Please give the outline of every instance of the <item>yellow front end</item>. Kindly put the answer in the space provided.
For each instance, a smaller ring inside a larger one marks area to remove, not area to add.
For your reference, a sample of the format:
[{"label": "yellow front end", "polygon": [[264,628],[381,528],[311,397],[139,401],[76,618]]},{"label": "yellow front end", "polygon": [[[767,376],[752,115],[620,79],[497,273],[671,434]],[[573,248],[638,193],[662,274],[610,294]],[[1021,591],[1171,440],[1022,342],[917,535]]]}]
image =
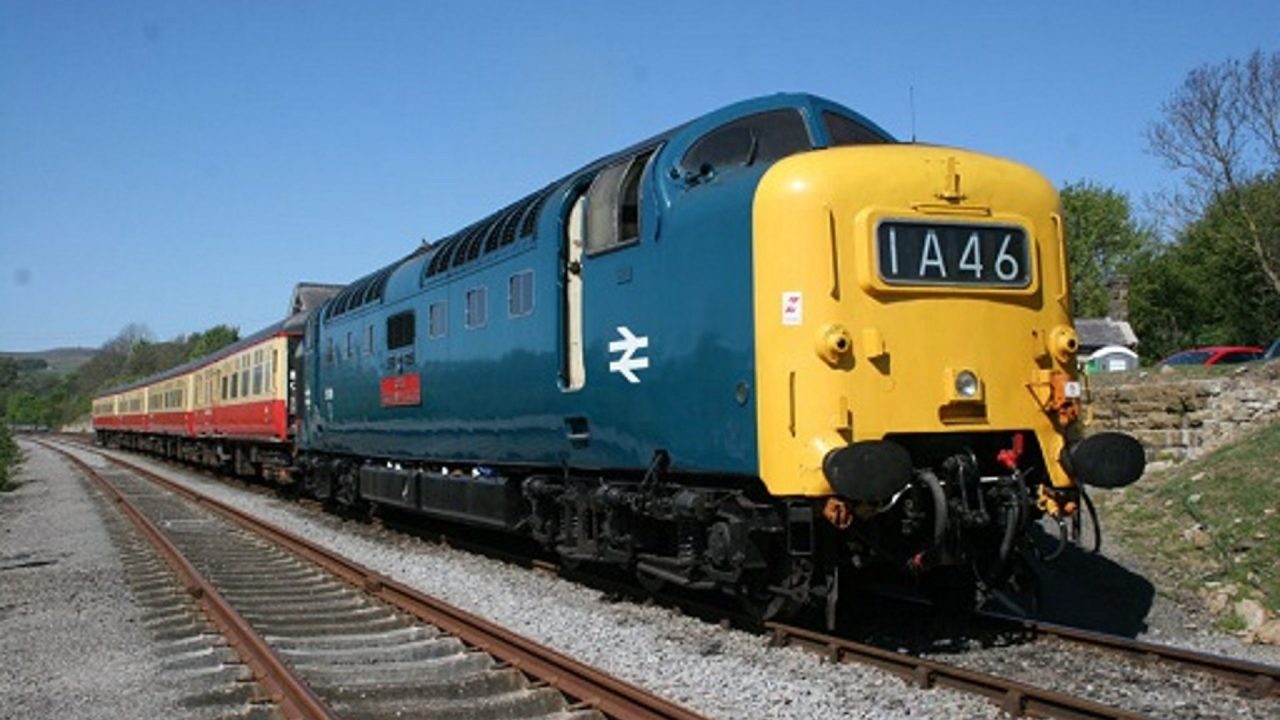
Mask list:
[{"label": "yellow front end", "polygon": [[[768,489],[776,496],[823,496],[834,492],[822,468],[827,453],[855,442],[902,435],[1011,432],[1034,433],[1053,487],[1066,488],[1073,484],[1058,460],[1077,409],[1078,385],[1074,383],[1076,342],[1068,311],[1065,259],[1058,195],[1039,173],[1010,161],[949,148],[901,145],[831,148],[780,160],[761,180],[754,203],[754,271],[760,473]],[[1024,286],[993,286],[940,280],[939,260],[926,247],[918,262],[932,283],[894,283],[883,278],[884,244],[877,245],[877,228],[886,221],[920,225],[1022,228],[1027,240],[1027,277]]]}]

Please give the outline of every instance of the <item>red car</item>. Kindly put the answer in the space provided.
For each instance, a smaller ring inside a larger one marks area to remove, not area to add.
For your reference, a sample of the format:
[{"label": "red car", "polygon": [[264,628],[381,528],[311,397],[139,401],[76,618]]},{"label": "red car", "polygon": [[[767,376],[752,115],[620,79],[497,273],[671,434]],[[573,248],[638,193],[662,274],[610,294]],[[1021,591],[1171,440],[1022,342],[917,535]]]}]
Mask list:
[{"label": "red car", "polygon": [[1261,359],[1264,354],[1263,348],[1254,346],[1208,346],[1178,352],[1162,360],[1158,365],[1205,365],[1234,364],[1252,361]]}]

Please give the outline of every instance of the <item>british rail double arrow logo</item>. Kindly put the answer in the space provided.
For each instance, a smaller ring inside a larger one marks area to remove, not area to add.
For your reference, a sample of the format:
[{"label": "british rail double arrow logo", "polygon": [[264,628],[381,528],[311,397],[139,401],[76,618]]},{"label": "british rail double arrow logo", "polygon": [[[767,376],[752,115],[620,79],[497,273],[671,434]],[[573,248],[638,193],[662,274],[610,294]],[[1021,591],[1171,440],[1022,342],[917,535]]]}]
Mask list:
[{"label": "british rail double arrow logo", "polygon": [[611,360],[609,364],[609,371],[619,373],[630,383],[637,384],[642,381],[634,371],[649,368],[649,359],[645,357],[635,357],[638,350],[648,349],[650,339],[646,336],[636,336],[627,326],[620,326],[616,328],[622,339],[611,341],[608,347],[610,353],[622,353],[618,360]]}]

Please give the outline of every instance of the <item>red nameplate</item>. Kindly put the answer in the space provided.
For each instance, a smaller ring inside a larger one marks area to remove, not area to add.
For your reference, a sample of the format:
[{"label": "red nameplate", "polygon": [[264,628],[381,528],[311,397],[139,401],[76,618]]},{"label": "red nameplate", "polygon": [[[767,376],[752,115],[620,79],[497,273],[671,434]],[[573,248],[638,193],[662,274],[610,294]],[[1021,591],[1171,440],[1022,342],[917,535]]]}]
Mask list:
[{"label": "red nameplate", "polygon": [[404,406],[417,406],[421,404],[421,382],[419,373],[413,373],[382,378],[380,384],[381,405],[385,407]]}]

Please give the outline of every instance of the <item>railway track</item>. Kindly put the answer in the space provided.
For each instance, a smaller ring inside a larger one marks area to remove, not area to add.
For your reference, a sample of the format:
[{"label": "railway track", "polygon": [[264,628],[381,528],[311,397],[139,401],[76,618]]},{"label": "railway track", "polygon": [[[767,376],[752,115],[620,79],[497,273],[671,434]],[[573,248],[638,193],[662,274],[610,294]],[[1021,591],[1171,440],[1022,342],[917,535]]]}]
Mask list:
[{"label": "railway track", "polygon": [[454,607],[380,575],[305,540],[138,467],[103,454],[112,471],[100,472],[64,448],[41,442],[68,459],[108,493],[153,544],[282,713],[289,718],[384,717],[589,718],[698,720],[701,716]]},{"label": "railway track", "polygon": [[1033,621],[995,613],[980,613],[979,617],[1017,630],[1038,640],[1052,640],[1148,663],[1164,665],[1181,670],[1199,673],[1215,677],[1237,688],[1243,696],[1251,699],[1280,698],[1280,667],[1208,653],[1195,651],[1049,623]]},{"label": "railway track", "polygon": [[[919,687],[945,687],[985,697],[1011,715],[1060,718],[1137,718],[1164,717],[1159,713],[1147,713],[1099,702],[1094,694],[1042,687],[1039,683],[1023,682],[1003,673],[969,669],[957,664],[906,652],[899,652],[812,630],[780,624],[769,624],[768,630],[775,645],[794,645],[819,652],[834,662],[859,662],[885,670]],[[1262,664],[1055,625],[987,613],[974,621],[1002,625],[1007,632],[1038,641],[1046,640],[1137,660],[1147,667],[1165,667],[1213,677],[1230,684],[1243,696],[1273,702],[1280,694],[1280,668]],[[536,560],[528,564],[542,571],[559,572],[559,568]],[[379,584],[382,580],[365,578],[354,582]],[[125,463],[129,467],[145,473],[144,469]],[[1051,675],[1046,682],[1055,682]]]}]

